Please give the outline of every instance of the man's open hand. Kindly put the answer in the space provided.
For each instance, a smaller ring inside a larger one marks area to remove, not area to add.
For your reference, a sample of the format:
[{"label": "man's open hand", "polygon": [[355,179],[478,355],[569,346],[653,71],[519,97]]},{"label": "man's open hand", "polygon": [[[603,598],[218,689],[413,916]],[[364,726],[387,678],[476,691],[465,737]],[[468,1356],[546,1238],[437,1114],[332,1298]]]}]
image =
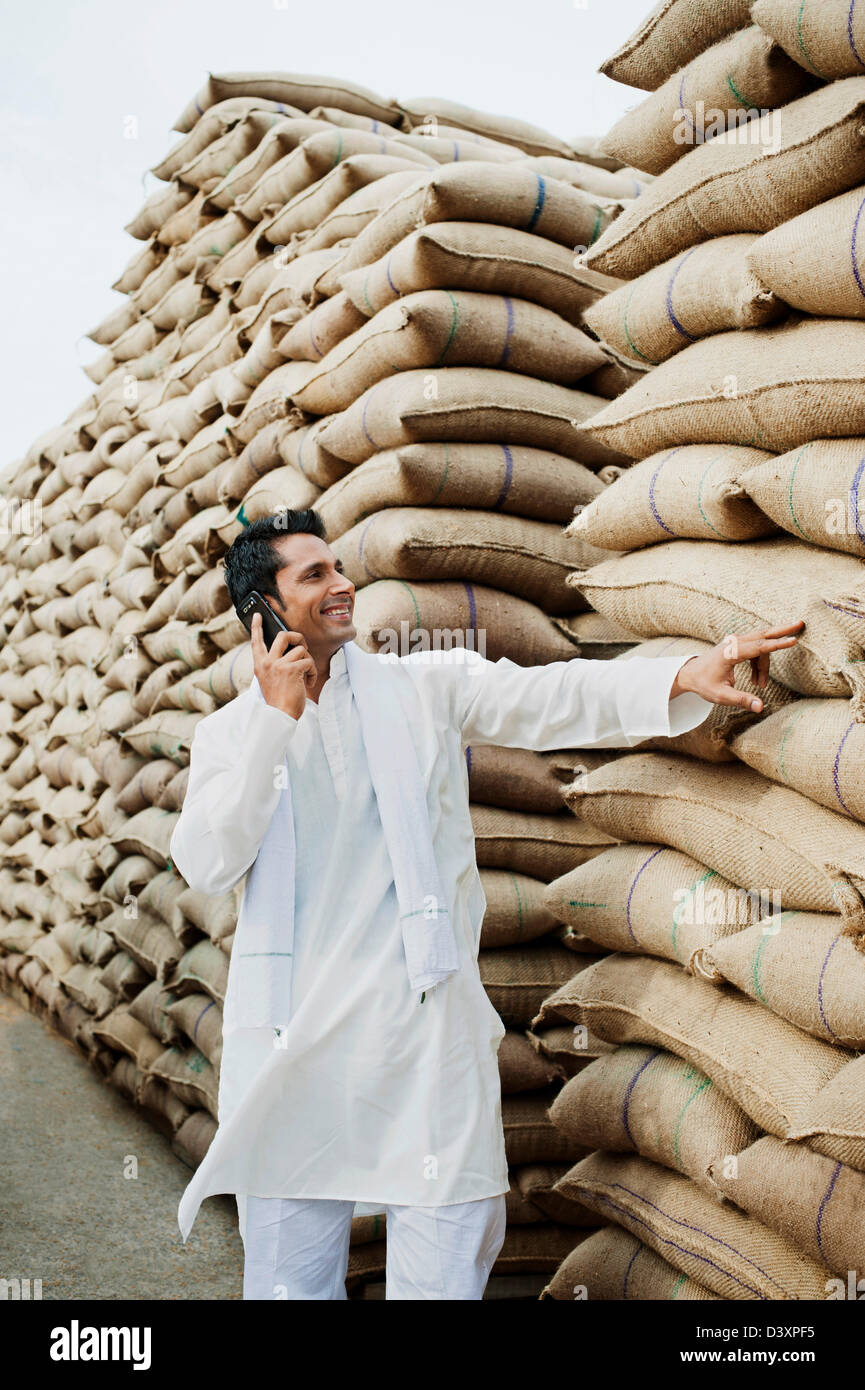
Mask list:
[{"label": "man's open hand", "polygon": [[251,641],[255,674],[266,702],[298,720],[305,708],[308,690],[316,681],[316,668],[302,633],[279,631],[269,651],[263,639],[261,614],[254,613],[251,626]]},{"label": "man's open hand", "polygon": [[742,634],[729,634],[708,653],[690,658],[678,672],[671,689],[670,698],[687,691],[691,691],[716,704],[736,706],[758,713],[763,709],[763,701],[735,688],[735,666],[743,661],[749,660],[755,685],[765,686],[768,679],[771,652],[794,646],[801,631],[805,625],[802,619],[788,626]]}]

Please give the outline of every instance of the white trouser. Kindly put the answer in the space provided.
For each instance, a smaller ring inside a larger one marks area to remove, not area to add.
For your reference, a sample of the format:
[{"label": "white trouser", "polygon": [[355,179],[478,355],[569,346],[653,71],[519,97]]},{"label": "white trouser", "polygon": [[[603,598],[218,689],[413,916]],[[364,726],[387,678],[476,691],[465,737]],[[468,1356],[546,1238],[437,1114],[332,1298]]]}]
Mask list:
[{"label": "white trouser", "polygon": [[[243,1299],[347,1300],[345,1284],[354,1202],[344,1200],[271,1198],[237,1194],[239,1224],[244,1246]],[[505,1194],[464,1203],[433,1207],[386,1205],[386,1300],[480,1300],[505,1237]]]}]

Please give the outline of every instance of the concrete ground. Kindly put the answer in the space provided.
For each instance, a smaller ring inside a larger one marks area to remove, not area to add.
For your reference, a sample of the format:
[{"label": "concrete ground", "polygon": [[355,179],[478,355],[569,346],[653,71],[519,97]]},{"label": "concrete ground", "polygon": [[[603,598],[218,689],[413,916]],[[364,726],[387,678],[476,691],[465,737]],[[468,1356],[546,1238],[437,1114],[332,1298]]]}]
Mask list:
[{"label": "concrete ground", "polygon": [[[0,991],[0,1279],[42,1279],[42,1299],[241,1300],[243,1254],[233,1196],[209,1197],[202,1205],[185,1248],[175,1219],[179,1200],[192,1172],[171,1150],[170,1143],[126,1100],[100,1077],[73,1045]],[[125,1177],[130,1155],[137,1159],[137,1177]]]}]

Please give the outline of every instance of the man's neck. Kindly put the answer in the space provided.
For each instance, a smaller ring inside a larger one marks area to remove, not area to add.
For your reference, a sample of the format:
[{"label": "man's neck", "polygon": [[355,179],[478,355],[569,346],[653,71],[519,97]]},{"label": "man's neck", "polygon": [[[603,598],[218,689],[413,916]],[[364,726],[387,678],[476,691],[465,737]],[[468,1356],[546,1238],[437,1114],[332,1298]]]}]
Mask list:
[{"label": "man's neck", "polygon": [[330,675],[330,665],[332,656],[341,648],[337,647],[328,650],[323,653],[310,648],[310,654],[315,662],[316,672],[316,679],[314,684],[307,689],[307,697],[317,704],[322,690]]}]

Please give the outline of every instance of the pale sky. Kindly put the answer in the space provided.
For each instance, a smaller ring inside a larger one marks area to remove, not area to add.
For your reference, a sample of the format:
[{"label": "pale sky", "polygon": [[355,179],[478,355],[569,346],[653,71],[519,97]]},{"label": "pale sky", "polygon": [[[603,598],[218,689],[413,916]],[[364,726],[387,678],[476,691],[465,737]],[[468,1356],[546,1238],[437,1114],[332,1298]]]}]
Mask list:
[{"label": "pale sky", "polygon": [[[24,4],[4,0],[0,156],[5,212],[2,231],[3,345],[3,439],[0,472],[23,455],[36,436],[61,422],[94,388],[80,367],[103,351],[83,336],[123,300],[110,286],[141,244],[122,229],[160,182],[148,170],[181,138],[171,125],[211,71],[296,71],[349,78],[388,98],[447,97],[488,111],[527,119],[561,136],[602,133],[645,94],[597,75],[598,64],[620,44],[652,8],[652,0],[499,0],[434,0],[427,4],[393,0],[154,0],[134,5],[118,0],[53,0]],[[125,137],[132,116],[137,138]]]}]

